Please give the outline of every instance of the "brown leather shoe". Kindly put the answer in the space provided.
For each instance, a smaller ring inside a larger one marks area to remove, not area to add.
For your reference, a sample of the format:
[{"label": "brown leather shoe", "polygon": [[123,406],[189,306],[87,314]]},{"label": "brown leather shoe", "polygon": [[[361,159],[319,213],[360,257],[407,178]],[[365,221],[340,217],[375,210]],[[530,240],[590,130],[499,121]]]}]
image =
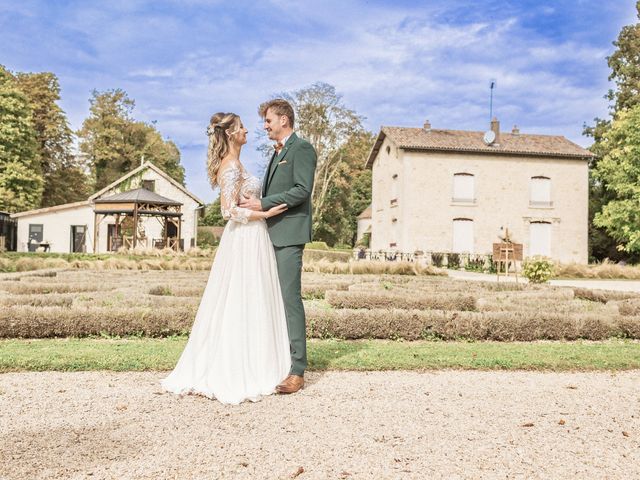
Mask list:
[{"label": "brown leather shoe", "polygon": [[294,393],[298,391],[303,388],[304,384],[304,377],[297,375],[290,375],[282,381],[276,388],[276,392],[282,394],[289,394]]}]

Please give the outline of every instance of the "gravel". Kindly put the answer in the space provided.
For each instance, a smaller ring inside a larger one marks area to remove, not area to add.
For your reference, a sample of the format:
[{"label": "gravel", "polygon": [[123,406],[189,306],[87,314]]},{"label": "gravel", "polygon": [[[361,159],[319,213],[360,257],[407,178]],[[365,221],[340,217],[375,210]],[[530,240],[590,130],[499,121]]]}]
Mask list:
[{"label": "gravel", "polygon": [[603,373],[476,372],[447,370],[434,372],[313,372],[307,375],[307,388],[292,396],[269,396],[258,402],[229,407],[196,395],[181,397],[162,392],[158,382],[167,372],[8,373],[0,375],[0,479],[82,478],[103,479],[267,479],[294,478],[302,479],[546,478],[640,478],[640,372]]}]

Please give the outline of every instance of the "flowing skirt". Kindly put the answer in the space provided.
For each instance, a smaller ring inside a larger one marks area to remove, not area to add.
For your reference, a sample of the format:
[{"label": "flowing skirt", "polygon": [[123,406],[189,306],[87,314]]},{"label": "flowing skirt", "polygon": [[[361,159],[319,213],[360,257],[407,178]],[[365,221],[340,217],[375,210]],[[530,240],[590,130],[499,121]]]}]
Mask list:
[{"label": "flowing skirt", "polygon": [[178,394],[194,393],[217,399],[222,403],[237,404],[245,400],[258,401],[261,396],[274,393],[276,386],[289,374],[291,359],[284,307],[278,277],[274,250],[264,220],[259,220],[241,224],[230,220],[226,225],[187,344],[175,368],[160,384],[165,390]]}]

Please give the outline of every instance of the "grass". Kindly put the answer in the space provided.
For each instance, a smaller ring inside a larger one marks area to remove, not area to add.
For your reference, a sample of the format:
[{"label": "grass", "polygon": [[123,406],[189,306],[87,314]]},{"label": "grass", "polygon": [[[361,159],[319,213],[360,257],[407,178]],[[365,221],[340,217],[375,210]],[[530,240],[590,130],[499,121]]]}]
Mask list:
[{"label": "grass", "polygon": [[[640,342],[625,340],[609,340],[601,342],[530,342],[526,343],[474,342],[434,342],[424,341],[406,342],[375,340],[343,341],[334,340],[309,340],[309,370],[353,370],[360,371],[449,369],[587,371],[596,370],[624,370],[640,368]],[[100,370],[123,371],[168,370],[173,368],[186,342],[185,336],[158,339],[142,338],[124,338],[120,339],[98,338],[80,339],[0,340],[0,372],[21,371],[69,371]]]}]

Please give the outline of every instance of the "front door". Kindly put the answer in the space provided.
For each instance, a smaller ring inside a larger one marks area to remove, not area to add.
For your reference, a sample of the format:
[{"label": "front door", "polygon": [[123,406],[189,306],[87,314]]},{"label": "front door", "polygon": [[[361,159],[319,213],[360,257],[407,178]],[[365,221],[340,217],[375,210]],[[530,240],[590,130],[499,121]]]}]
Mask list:
[{"label": "front door", "polygon": [[29,233],[28,252],[35,252],[38,247],[43,240],[43,224],[29,224]]},{"label": "front door", "polygon": [[86,226],[82,225],[71,226],[71,252],[86,252],[86,246],[85,242],[86,234]]},{"label": "front door", "polygon": [[116,251],[122,247],[122,236],[121,238],[122,229],[118,228],[118,224],[108,224],[107,243],[107,251]]},{"label": "front door", "polygon": [[474,253],[474,235],[473,222],[471,219],[461,218],[453,220],[453,240],[452,253]]},{"label": "front door", "polygon": [[550,257],[551,255],[551,223],[545,222],[532,222],[530,225],[530,234],[529,255],[532,256],[538,255]]}]

